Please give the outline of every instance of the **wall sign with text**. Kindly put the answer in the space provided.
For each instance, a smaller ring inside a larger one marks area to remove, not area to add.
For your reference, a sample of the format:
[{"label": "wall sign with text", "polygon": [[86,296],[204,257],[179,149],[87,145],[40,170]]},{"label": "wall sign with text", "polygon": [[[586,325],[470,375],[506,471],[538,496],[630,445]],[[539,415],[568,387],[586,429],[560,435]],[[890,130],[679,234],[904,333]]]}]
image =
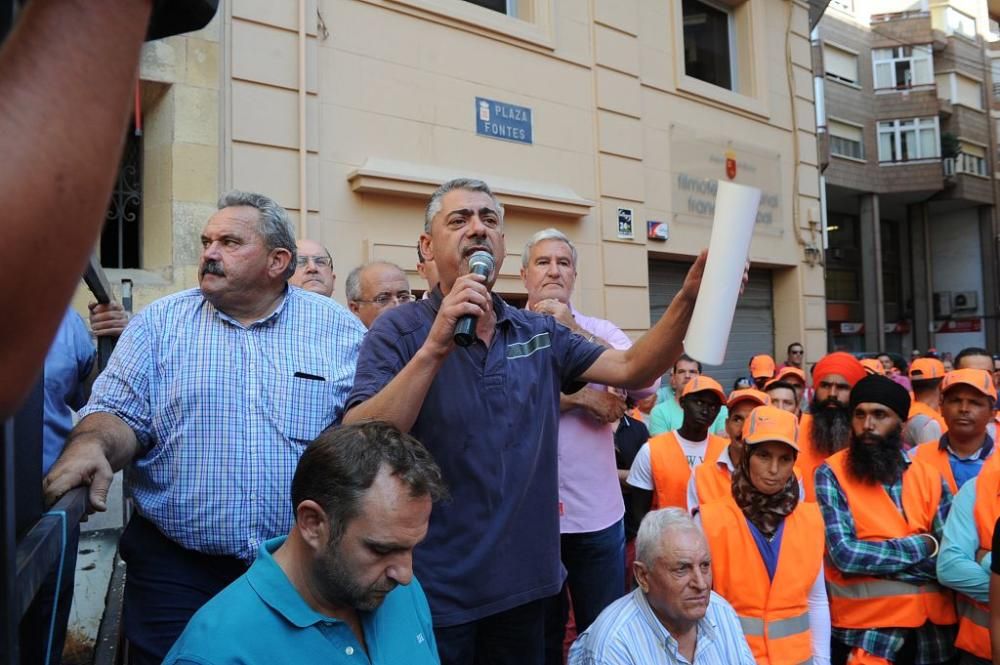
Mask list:
[{"label": "wall sign with text", "polygon": [[476,97],[476,134],[483,136],[526,144],[532,144],[532,109],[489,99]]}]

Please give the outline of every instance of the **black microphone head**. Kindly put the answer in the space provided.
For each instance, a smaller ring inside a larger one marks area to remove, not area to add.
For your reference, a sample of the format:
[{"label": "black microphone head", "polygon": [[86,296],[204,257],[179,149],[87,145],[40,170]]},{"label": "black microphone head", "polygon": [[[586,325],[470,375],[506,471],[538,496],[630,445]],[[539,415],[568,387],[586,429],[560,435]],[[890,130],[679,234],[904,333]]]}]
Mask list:
[{"label": "black microphone head", "polygon": [[473,253],[469,259],[469,268],[471,272],[483,275],[488,277],[493,273],[495,266],[495,261],[493,256],[488,251],[480,250]]}]

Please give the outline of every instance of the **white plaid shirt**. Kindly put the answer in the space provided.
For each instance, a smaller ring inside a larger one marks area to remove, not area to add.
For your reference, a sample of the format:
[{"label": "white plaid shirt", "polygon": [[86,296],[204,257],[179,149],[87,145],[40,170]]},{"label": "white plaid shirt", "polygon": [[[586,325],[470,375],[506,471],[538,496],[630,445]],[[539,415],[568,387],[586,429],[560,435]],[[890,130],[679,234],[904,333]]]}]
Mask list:
[{"label": "white plaid shirt", "polygon": [[287,533],[293,522],[289,491],[296,464],[306,445],[324,429],[339,420],[354,377],[356,359],[365,329],[351,313],[332,300],[291,286],[276,310],[266,318],[245,327],[207,302],[198,288],[184,291],[153,302],[128,324],[107,367],[95,383],[91,399],[80,415],[110,411],[135,430],[141,450],[127,474],[138,512],[155,524],[165,535],[185,547],[210,554],[231,555],[252,562],[262,541]]}]

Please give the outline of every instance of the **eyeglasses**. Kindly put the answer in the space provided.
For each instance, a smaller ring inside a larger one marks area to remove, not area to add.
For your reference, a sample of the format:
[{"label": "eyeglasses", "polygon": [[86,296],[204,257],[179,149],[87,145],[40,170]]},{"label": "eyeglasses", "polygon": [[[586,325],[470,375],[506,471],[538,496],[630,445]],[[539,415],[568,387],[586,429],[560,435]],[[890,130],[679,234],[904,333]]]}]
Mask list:
[{"label": "eyeglasses", "polygon": [[303,267],[307,266],[308,262],[311,261],[318,267],[323,267],[327,268],[332,267],[332,259],[327,256],[308,256],[298,255],[296,261],[297,267]]},{"label": "eyeglasses", "polygon": [[358,299],[353,302],[360,303],[374,304],[380,307],[386,307],[392,300],[397,304],[401,304],[411,302],[415,300],[414,295],[410,292],[406,291],[395,294],[387,293],[381,293],[371,300]]},{"label": "eyeglasses", "polygon": [[792,355],[801,355],[803,354],[803,350],[801,349],[794,349],[789,352]]}]

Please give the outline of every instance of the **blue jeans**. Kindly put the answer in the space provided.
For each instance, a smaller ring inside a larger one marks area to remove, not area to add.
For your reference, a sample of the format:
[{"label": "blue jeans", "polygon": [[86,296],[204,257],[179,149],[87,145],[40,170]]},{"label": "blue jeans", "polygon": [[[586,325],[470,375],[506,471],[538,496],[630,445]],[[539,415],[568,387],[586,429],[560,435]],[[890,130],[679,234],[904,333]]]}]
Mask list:
[{"label": "blue jeans", "polygon": [[129,652],[131,665],[159,665],[195,612],[210,599],[247,570],[247,565],[234,557],[209,555],[186,549],[168,539],[150,522],[136,512],[131,518],[120,540],[119,550],[127,565],[122,624],[125,637],[129,640]]},{"label": "blue jeans", "polygon": [[571,601],[578,635],[586,630],[593,622],[605,607],[622,596],[625,588],[624,575],[625,543],[624,520],[619,521],[600,531],[585,533],[565,533],[561,535],[561,556],[563,564],[567,570],[567,580],[560,594],[551,598],[546,616],[546,665],[558,665],[562,663],[562,645]]}]

